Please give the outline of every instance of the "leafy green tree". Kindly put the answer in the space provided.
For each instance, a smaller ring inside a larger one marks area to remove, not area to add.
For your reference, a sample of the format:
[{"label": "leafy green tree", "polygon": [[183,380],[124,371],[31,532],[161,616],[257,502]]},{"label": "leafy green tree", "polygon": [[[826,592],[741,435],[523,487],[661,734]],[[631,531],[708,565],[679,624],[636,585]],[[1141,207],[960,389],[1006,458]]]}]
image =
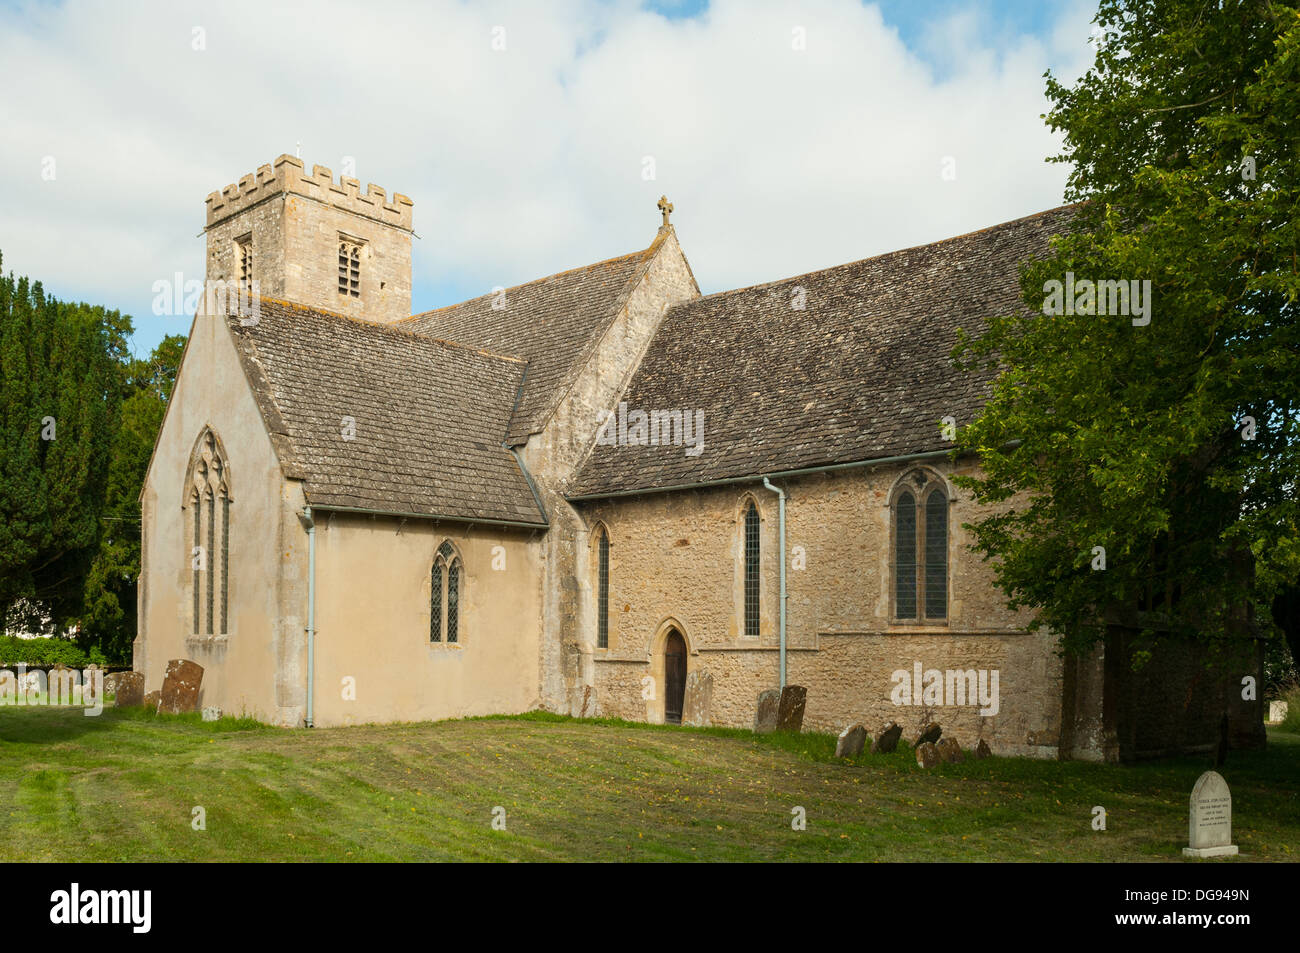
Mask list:
[{"label": "leafy green tree", "polygon": [[[57,627],[66,623],[80,608],[87,571],[99,545],[102,509],[109,470],[111,445],[120,400],[118,355],[124,349],[123,316],[99,307],[61,302],[46,296],[40,283],[0,274],[0,613],[8,625],[30,623],[32,615],[48,615]],[[14,611],[26,609],[28,618],[18,619]]]},{"label": "leafy green tree", "polygon": [[137,623],[137,582],[140,572],[141,530],[139,498],[145,474],[171,393],[186,340],[182,335],[166,336],[147,359],[130,361],[122,366],[123,392],[118,426],[114,434],[103,519],[103,538],[86,580],[84,609],[79,619],[82,644],[99,646],[112,661],[129,662]]},{"label": "leafy green tree", "polygon": [[[956,358],[971,367],[986,362],[1000,370],[989,405],[958,437],[959,449],[982,454],[982,474],[960,481],[980,500],[1010,507],[972,525],[976,549],[989,558],[1012,606],[1032,608],[1036,623],[1063,633],[1067,648],[1080,650],[1103,637],[1108,620],[1196,637],[1219,646],[1270,630],[1273,599],[1300,577],[1300,322],[1297,318],[1300,246],[1300,15],[1294,6],[1262,0],[1102,0],[1095,21],[1101,32],[1094,66],[1070,88],[1047,73],[1048,125],[1064,135],[1064,151],[1053,160],[1072,163],[1067,198],[1080,203],[1072,232],[1056,240],[1049,256],[1021,270],[1027,313],[1003,316],[957,345]],[[1130,316],[1098,313],[1044,314],[1047,293],[1069,273],[1077,279],[1151,281],[1149,324]]]}]

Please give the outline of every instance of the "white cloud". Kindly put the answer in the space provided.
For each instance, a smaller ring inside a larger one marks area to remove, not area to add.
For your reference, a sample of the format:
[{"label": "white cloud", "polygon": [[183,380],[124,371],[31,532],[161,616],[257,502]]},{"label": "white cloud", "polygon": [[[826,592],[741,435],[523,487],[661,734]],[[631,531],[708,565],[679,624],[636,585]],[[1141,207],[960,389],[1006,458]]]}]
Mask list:
[{"label": "white cloud", "polygon": [[[29,7],[0,26],[0,61],[22,84],[1,98],[0,243],[5,269],[41,277],[54,293],[112,304],[135,314],[149,341],[182,323],[150,326],[151,285],[174,272],[201,273],[203,198],[301,142],[304,160],[340,170],[344,156],[356,156],[358,178],[411,196],[416,206],[415,284],[479,293],[645,246],[658,226],[655,199],[669,195],[680,239],[706,292],[769,280],[971,230],[1060,204],[1066,169],[1042,161],[1060,146],[1042,124],[1044,68],[1072,77],[1088,59],[1089,5],[1069,5],[1046,38],[1016,37],[993,49],[981,42],[979,18],[964,14],[930,25],[919,53],[908,49],[873,5],[814,0],[796,5],[719,0],[697,19],[671,21],[625,2],[467,5],[230,2],[216,7],[159,2],[105,5],[71,0],[58,7]],[[40,163],[47,154],[57,161],[57,179],[43,181]],[[655,157],[657,180],[642,181],[642,158]],[[956,160],[955,182],[939,176],[945,155]],[[506,51],[490,48],[495,26],[505,27]],[[805,30],[806,50],[792,49],[794,28]],[[195,28],[205,30],[204,50],[193,49]]]}]

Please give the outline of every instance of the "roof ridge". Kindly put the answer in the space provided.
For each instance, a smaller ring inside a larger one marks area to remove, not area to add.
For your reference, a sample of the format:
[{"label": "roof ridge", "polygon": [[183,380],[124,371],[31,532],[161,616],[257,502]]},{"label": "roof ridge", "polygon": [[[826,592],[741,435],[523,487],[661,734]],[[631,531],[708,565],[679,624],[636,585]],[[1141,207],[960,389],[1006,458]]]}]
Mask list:
[{"label": "roof ridge", "polygon": [[[541,418],[541,430],[545,426],[574,385],[583,367],[587,365],[614,322],[627,306],[635,289],[639,286],[666,242],[673,228],[669,226],[659,230],[651,244],[639,254],[641,258],[597,331],[589,337],[581,351],[570,365],[559,386],[553,388],[554,398],[546,403]],[[632,254],[611,261],[632,258]],[[514,415],[512,411],[511,428],[513,433]]]},{"label": "roof ridge", "polygon": [[1067,203],[1059,206],[976,230],[934,241],[906,247],[778,279],[711,293],[673,305],[673,309],[727,296],[781,285],[800,279],[891,257],[909,252],[914,252],[969,238],[988,232],[1036,219],[1064,210],[1078,207],[1084,203]]},{"label": "roof ridge", "polygon": [[[271,303],[293,310],[348,321],[360,326],[376,329],[411,339],[471,351],[480,355],[515,363],[528,363],[517,356],[502,354],[470,346],[462,343],[396,327],[391,323],[380,323],[333,311],[280,298],[248,292],[248,297]],[[237,313],[227,313],[227,321],[240,319],[241,315]]]},{"label": "roof ridge", "polygon": [[[646,255],[655,243],[653,242],[647,248],[616,256],[588,264],[571,268],[504,288],[507,293],[577,272],[596,268],[620,261]],[[489,292],[461,301],[398,319],[396,325],[463,307],[486,298],[492,297],[501,292]]]}]

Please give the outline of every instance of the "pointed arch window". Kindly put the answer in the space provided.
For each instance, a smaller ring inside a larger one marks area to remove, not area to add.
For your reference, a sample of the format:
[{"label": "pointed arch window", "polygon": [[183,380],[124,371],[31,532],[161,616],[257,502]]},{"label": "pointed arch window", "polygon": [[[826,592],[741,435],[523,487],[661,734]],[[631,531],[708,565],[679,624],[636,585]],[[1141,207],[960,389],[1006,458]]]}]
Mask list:
[{"label": "pointed arch window", "polygon": [[744,635],[757,637],[760,633],[760,531],[761,521],[756,505],[750,500],[746,504],[744,523],[744,575],[743,579],[744,601]]},{"label": "pointed arch window", "polygon": [[205,428],[196,442],[189,465],[185,505],[191,512],[188,525],[191,529],[188,544],[192,576],[192,635],[197,636],[228,635],[229,620],[228,601],[229,590],[231,495],[228,463],[220,440],[210,428]]},{"label": "pointed arch window", "polygon": [[602,526],[599,530],[597,546],[597,600],[598,630],[597,647],[602,648],[609,648],[609,540],[607,530]]},{"label": "pointed arch window", "polygon": [[950,499],[942,480],[925,471],[916,471],[907,475],[896,488],[892,505],[893,616],[898,622],[944,622],[948,614],[948,514]]},{"label": "pointed arch window", "polygon": [[459,611],[462,591],[463,563],[449,540],[444,540],[436,552],[431,571],[431,607],[430,642],[453,644],[458,643],[461,632]]}]

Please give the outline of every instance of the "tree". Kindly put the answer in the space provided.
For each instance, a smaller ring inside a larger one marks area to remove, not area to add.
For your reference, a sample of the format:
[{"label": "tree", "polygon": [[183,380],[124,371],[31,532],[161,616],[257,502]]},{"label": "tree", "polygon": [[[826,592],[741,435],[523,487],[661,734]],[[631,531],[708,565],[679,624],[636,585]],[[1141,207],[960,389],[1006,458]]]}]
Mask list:
[{"label": "tree", "polygon": [[87,575],[83,610],[78,620],[83,646],[97,645],[111,661],[129,661],[137,623],[137,582],[140,572],[141,530],[139,497],[152,451],[175,380],[185,342],[183,335],[166,336],[147,359],[130,361],[122,365],[122,399],[118,426],[114,434],[103,518],[103,537]]},{"label": "tree", "polygon": [[[46,296],[40,283],[0,274],[0,615],[8,625],[29,622],[32,614],[48,615],[59,627],[80,609],[85,575],[99,544],[100,520],[109,468],[111,443],[119,403],[117,355],[124,347],[122,315],[98,307],[64,303]],[[26,609],[28,619],[14,619],[14,609]]]},{"label": "tree", "polygon": [[[1071,88],[1047,74],[1048,126],[1064,134],[1064,151],[1052,160],[1073,163],[1066,198],[1079,204],[1072,231],[1056,240],[1048,256],[1021,269],[1026,313],[1003,316],[960,340],[954,357],[965,366],[989,365],[1000,372],[982,415],[959,434],[958,449],[982,455],[982,474],[958,481],[983,502],[1005,504],[1005,510],[971,525],[976,549],[994,562],[997,581],[1013,606],[1033,609],[1034,623],[1062,633],[1067,648],[1079,651],[1104,637],[1107,623],[1120,618],[1149,632],[1174,632],[1218,645],[1269,629],[1273,600],[1300,575],[1300,346],[1297,201],[1300,195],[1300,13],[1292,6],[1260,0],[1103,0],[1095,19],[1100,37],[1094,66]],[[1050,314],[1052,281],[1067,282],[1067,273],[1077,280],[1151,281],[1150,317],[1110,314],[1080,291],[1074,313]]]}]

